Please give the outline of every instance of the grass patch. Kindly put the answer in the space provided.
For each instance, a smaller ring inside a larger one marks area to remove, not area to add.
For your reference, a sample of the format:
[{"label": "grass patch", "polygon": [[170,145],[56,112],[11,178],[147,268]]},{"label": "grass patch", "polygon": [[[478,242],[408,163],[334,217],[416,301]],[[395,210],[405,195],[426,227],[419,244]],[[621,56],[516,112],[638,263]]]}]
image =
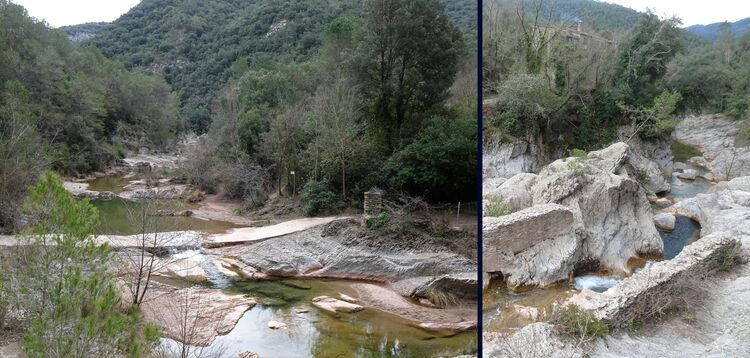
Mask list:
[{"label": "grass patch", "polygon": [[717,253],[711,260],[709,264],[711,269],[716,271],[723,272],[728,272],[732,271],[735,267],[741,263],[741,247],[737,244],[726,246],[720,249]]},{"label": "grass patch", "polygon": [[568,156],[570,157],[574,157],[583,159],[587,157],[587,152],[584,150],[576,148],[574,148],[568,151]]},{"label": "grass patch", "polygon": [[498,217],[510,214],[511,212],[510,206],[505,201],[503,197],[499,195],[488,195],[484,197],[485,204],[484,216],[489,217]]},{"label": "grass patch", "polygon": [[384,212],[382,212],[375,215],[367,218],[365,222],[367,228],[371,230],[375,230],[383,228],[389,224],[390,220],[390,215]]},{"label": "grass patch", "polygon": [[578,306],[574,304],[570,304],[565,307],[559,309],[554,312],[550,321],[556,328],[561,335],[571,338],[580,342],[585,343],[609,334],[610,330],[608,325],[596,317],[592,311],[583,310]]},{"label": "grass patch", "polygon": [[636,176],[636,181],[644,187],[650,184],[650,179],[646,171],[641,169],[637,169]]}]

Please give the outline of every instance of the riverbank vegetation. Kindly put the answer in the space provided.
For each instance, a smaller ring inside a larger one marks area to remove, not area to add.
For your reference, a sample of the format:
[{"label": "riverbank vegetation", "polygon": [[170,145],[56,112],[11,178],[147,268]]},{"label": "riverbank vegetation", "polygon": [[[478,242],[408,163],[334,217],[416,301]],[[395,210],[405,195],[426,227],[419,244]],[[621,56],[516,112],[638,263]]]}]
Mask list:
[{"label": "riverbank vegetation", "polygon": [[0,279],[0,330],[10,329],[23,335],[23,351],[30,357],[67,357],[114,356],[141,357],[157,346],[160,331],[154,326],[140,322],[137,308],[122,304],[118,282],[106,272],[115,260],[109,246],[95,242],[95,229],[99,221],[97,210],[85,200],[79,202],[67,192],[54,174],[48,172],[30,191],[25,207],[26,218],[31,221],[24,235],[19,236],[20,243],[8,253],[4,252],[0,265],[2,272]]},{"label": "riverbank vegetation", "polygon": [[345,13],[326,24],[322,31],[320,52],[306,60],[280,62],[264,67],[252,66],[252,58],[239,57],[233,64],[230,83],[220,92],[212,108],[210,127],[202,142],[190,156],[185,172],[194,184],[209,192],[220,192],[228,198],[244,200],[249,207],[261,206],[272,196],[301,197],[306,215],[327,214],[350,206],[361,207],[362,193],[374,186],[382,187],[393,193],[403,193],[443,202],[474,201],[476,155],[476,65],[462,30],[451,21],[444,4],[427,1],[367,1],[360,15]]},{"label": "riverbank vegetation", "polygon": [[687,113],[720,113],[741,120],[748,117],[748,87],[750,83],[750,35],[732,36],[729,24],[723,25],[717,40],[712,42],[698,37],[680,28],[680,20],[676,18],[661,18],[650,12],[640,14],[616,5],[573,0],[556,2],[542,0],[508,1],[486,2],[484,14],[484,90],[486,98],[494,98],[489,115],[484,118],[484,135],[490,139],[499,137],[507,141],[525,139],[534,141],[551,155],[559,156],[572,149],[592,150],[600,148],[616,139],[619,127],[630,127],[627,137],[636,134],[644,138],[656,138],[668,135],[676,123],[676,116]]},{"label": "riverbank vegetation", "polygon": [[38,179],[40,173],[49,168],[63,174],[78,174],[101,170],[124,155],[125,151],[145,147],[166,149],[174,144],[179,127],[174,99],[169,86],[160,78],[126,70],[121,64],[108,60],[94,47],[79,47],[69,42],[65,36],[30,18],[23,7],[4,0],[0,0],[0,230],[17,229],[20,219],[19,208],[26,189]]}]

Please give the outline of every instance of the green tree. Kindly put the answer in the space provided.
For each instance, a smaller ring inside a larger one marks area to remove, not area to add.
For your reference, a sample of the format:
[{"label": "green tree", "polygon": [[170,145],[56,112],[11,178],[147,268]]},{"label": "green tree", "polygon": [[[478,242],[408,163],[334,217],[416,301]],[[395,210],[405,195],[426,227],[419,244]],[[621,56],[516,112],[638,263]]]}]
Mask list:
[{"label": "green tree", "polygon": [[11,231],[18,228],[21,205],[27,188],[35,182],[38,176],[49,164],[46,157],[45,144],[36,129],[37,119],[32,111],[28,92],[19,81],[12,81],[7,84],[4,92],[0,92],[0,148],[0,231]]},{"label": "green tree", "polygon": [[627,105],[640,106],[647,106],[662,90],[660,81],[667,71],[667,65],[684,47],[681,30],[678,26],[682,22],[677,18],[661,19],[651,11],[643,14],[639,23],[621,47],[614,75],[620,97]]},{"label": "green tree", "polygon": [[449,89],[460,66],[460,57],[464,50],[462,33],[447,17],[444,3],[430,0],[370,0],[365,3],[362,27],[353,61],[353,70],[369,108],[378,126],[374,128],[383,132],[385,144],[397,149],[404,145],[409,133],[404,133],[404,125],[422,113],[441,103],[447,98]]},{"label": "green tree", "polygon": [[383,166],[383,172],[392,188],[406,191],[414,195],[421,195],[432,200],[448,201],[461,200],[470,200],[474,198],[476,179],[476,155],[477,125],[475,120],[471,117],[465,118],[445,117],[433,117],[427,126],[420,132],[415,141],[388,159]]},{"label": "green tree", "polygon": [[33,223],[21,240],[6,289],[15,292],[11,304],[14,309],[24,312],[24,350],[31,357],[65,357],[120,356],[141,357],[157,343],[159,331],[150,325],[142,326],[138,321],[137,310],[123,311],[117,283],[106,272],[113,258],[109,247],[105,244],[98,244],[94,237],[95,228],[98,224],[98,212],[87,200],[77,201],[64,189],[61,182],[49,171],[29,192],[29,198],[26,210]]},{"label": "green tree", "polygon": [[[359,106],[360,101],[357,97],[356,89],[344,80],[340,80],[329,87],[325,87],[320,89],[313,102],[312,115],[316,117],[318,135],[312,145],[320,149],[320,161],[323,167],[328,169],[324,177],[340,177],[341,194],[344,198],[348,195],[347,186],[347,173],[352,160],[361,154],[362,150],[366,144],[362,139],[364,127],[360,121],[361,112]],[[336,176],[335,172],[341,174]]]}]

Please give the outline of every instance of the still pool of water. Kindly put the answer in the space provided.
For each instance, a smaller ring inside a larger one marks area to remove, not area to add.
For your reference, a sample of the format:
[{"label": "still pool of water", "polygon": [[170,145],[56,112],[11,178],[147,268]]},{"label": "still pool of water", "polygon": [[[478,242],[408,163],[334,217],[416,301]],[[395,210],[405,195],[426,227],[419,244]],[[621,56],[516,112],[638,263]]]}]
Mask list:
[{"label": "still pool of water", "polygon": [[[100,222],[99,233],[104,234],[131,235],[140,233],[138,221],[132,213],[137,213],[143,210],[155,211],[160,210],[176,211],[197,209],[197,205],[191,204],[176,200],[167,200],[151,203],[116,198],[112,200],[92,200],[91,203],[99,210]],[[171,216],[154,217],[146,231],[153,232],[162,232],[195,230],[210,233],[222,233],[233,228],[237,228],[242,226],[227,222],[205,220],[195,217]]]},{"label": "still pool of water", "polygon": [[140,178],[135,174],[124,176],[105,176],[94,179],[88,182],[89,186],[88,189],[94,191],[109,191],[117,194],[123,192],[123,187],[131,181],[137,180]]},{"label": "still pool of water", "polygon": [[[393,315],[373,309],[366,309],[358,313],[333,315],[315,308],[311,303],[313,297],[322,295],[335,296],[340,292],[354,296],[350,281],[330,280],[263,281],[240,282],[228,287],[227,291],[248,294],[259,302],[257,306],[246,312],[232,331],[228,334],[217,338],[207,351],[220,352],[229,357],[246,350],[256,352],[262,357],[424,357],[451,356],[476,353],[476,331],[462,333],[448,337],[440,337],[411,326],[410,322]],[[267,325],[270,320],[286,323],[289,328],[272,330]],[[165,344],[174,345],[173,341],[165,340]]]},{"label": "still pool of water", "polygon": [[688,218],[683,216],[677,216],[675,222],[675,228],[673,231],[669,232],[659,228],[657,230],[664,244],[664,255],[665,259],[671,259],[677,256],[685,246],[693,242],[699,238],[700,232],[700,224]]}]

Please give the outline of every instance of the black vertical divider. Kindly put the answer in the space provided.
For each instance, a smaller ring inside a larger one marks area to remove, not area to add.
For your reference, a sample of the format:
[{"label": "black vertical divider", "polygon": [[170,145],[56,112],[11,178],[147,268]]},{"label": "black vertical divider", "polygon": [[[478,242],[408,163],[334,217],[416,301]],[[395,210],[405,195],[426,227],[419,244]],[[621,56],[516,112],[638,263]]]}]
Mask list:
[{"label": "black vertical divider", "polygon": [[482,293],[483,283],[482,254],[482,171],[483,166],[482,161],[482,130],[483,126],[482,121],[482,96],[483,90],[482,80],[483,66],[482,62],[483,58],[482,47],[482,11],[483,9],[482,0],[477,0],[477,58],[478,64],[477,73],[478,79],[477,83],[478,87],[477,98],[477,124],[478,128],[477,137],[477,166],[476,170],[477,220],[477,238],[478,242],[477,249],[477,273],[478,277],[477,284],[478,297],[477,304],[477,357],[482,357],[482,332],[483,328],[482,321]]}]

